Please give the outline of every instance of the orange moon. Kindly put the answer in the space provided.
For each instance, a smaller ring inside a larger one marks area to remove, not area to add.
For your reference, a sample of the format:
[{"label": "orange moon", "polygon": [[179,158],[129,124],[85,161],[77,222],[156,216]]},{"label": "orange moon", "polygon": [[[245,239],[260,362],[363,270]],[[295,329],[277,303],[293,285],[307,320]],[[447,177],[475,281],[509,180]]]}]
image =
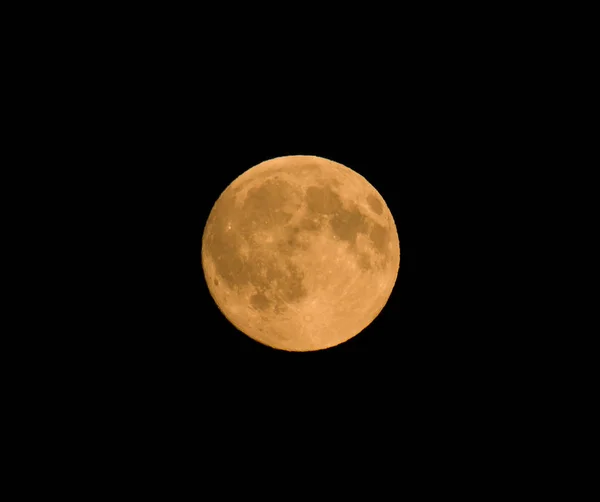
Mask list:
[{"label": "orange moon", "polygon": [[202,267],[211,295],[224,316],[238,329],[257,342],[285,351],[315,351],[339,345],[361,332],[377,317],[387,302],[397,279],[400,263],[400,245],[394,219],[382,196],[363,176],[339,163],[315,156],[286,156],[265,161],[245,171],[226,188],[215,203],[206,222],[202,239]]}]

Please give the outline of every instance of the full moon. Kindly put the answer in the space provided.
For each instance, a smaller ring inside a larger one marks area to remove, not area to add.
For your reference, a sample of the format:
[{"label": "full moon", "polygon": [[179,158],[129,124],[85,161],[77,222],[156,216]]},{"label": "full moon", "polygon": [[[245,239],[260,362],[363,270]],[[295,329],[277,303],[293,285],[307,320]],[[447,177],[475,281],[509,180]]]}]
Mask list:
[{"label": "full moon", "polygon": [[211,295],[224,316],[238,329],[257,342],[284,351],[315,351],[339,345],[363,331],[379,314],[389,299],[397,278],[400,264],[400,245],[394,219],[382,196],[363,176],[339,163],[315,156],[286,156],[265,161],[245,171],[226,188],[215,203],[206,222],[202,239],[202,267]]}]

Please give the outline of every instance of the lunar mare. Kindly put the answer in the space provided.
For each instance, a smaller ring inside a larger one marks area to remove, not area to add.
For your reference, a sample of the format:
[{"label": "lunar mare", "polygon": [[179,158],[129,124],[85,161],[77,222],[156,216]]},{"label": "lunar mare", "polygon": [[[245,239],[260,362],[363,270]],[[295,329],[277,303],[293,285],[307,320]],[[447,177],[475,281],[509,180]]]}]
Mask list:
[{"label": "lunar mare", "polygon": [[384,307],[396,282],[400,261],[400,245],[394,220],[383,198],[365,178],[339,163],[313,156],[289,156],[268,160],[244,172],[228,186],[215,203],[205,225],[202,243],[202,265],[210,292],[222,312],[231,323],[254,340],[278,349],[292,351],[312,351],[331,347],[347,341],[368,326]]}]

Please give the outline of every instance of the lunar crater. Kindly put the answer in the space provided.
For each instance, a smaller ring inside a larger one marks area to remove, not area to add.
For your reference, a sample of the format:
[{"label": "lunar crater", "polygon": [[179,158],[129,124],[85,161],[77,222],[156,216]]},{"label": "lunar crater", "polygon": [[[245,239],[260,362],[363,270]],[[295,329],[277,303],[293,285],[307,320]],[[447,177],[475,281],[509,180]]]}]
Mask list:
[{"label": "lunar crater", "polygon": [[381,215],[383,211],[383,206],[382,204],[377,197],[371,194],[369,194],[366,199],[369,206],[376,214]]}]

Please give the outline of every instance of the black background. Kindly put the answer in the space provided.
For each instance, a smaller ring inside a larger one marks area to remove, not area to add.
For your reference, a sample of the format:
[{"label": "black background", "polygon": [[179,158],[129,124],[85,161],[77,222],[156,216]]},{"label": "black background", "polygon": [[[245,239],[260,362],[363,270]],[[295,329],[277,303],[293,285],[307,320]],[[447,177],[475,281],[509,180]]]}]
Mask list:
[{"label": "black background", "polygon": [[[160,387],[169,393],[190,391],[195,384],[207,390],[239,385],[277,395],[281,386],[354,389],[350,381],[374,382],[374,388],[412,390],[442,387],[449,377],[471,380],[496,357],[497,346],[481,335],[470,299],[478,294],[476,288],[466,289],[462,263],[483,255],[474,251],[482,220],[476,208],[494,182],[488,176],[501,160],[500,110],[510,98],[488,82],[497,82],[486,48],[473,46],[469,40],[449,46],[416,34],[382,30],[368,51],[362,45],[362,37],[340,37],[308,48],[294,32],[255,38],[247,49],[241,40],[229,46],[202,29],[167,29],[163,34],[150,25],[82,44],[78,58],[55,59],[45,78],[68,100],[47,99],[56,109],[48,117],[47,129],[56,128],[55,117],[68,124],[62,138],[77,170],[64,178],[84,205],[93,205],[93,216],[84,211],[80,228],[90,239],[76,248],[83,259],[81,279],[99,298],[80,297],[91,311],[81,329],[95,334],[79,340],[80,365],[100,362],[115,382],[127,382],[150,394]],[[221,313],[209,294],[201,266],[201,234],[215,200],[237,176],[260,162],[283,155],[316,155],[339,162],[363,175],[384,197],[396,221],[401,249],[399,276],[387,305],[371,325],[353,339],[335,348],[311,353],[289,353],[265,347],[238,331]],[[427,249],[427,279],[418,268],[418,254]],[[279,50],[278,39],[286,40],[286,51]]]},{"label": "black background", "polygon": [[[503,144],[515,128],[504,129],[500,108],[509,110],[510,94],[499,88],[488,54],[492,48],[473,46],[468,39],[453,45],[393,31],[381,31],[377,49],[365,50],[359,37],[338,38],[307,50],[302,38],[285,32],[286,51],[279,50],[276,37],[256,38],[251,47],[218,43],[208,31],[171,29],[159,34],[150,25],[141,31],[123,30],[119,38],[98,37],[83,48],[76,65],[68,58],[62,67],[56,62],[48,75],[60,75],[66,65],[72,78],[56,80],[62,94],[68,96],[69,113],[54,96],[55,115],[69,123],[63,138],[77,171],[64,178],[84,204],[93,203],[94,217],[83,211],[81,229],[91,236],[78,255],[84,257],[82,281],[98,293],[98,300],[81,299],[95,309],[82,329],[99,333],[79,342],[86,351],[79,361],[84,366],[95,360],[107,365],[116,382],[156,382],[141,386],[151,393],[159,383],[169,389],[188,389],[201,379],[203,388],[250,384],[248,388],[274,391],[294,381],[303,387],[309,377],[329,384],[375,377],[375,387],[411,389],[442,388],[448,377],[477,384],[474,376],[499,362],[499,342],[481,335],[483,310],[473,305],[487,301],[468,280],[483,281],[490,268],[485,263],[468,277],[463,271],[486,255],[489,243],[479,237],[488,216],[477,209],[503,171]],[[363,175],[384,197],[395,219],[400,239],[401,257],[398,279],[387,305],[373,323],[349,342],[327,350],[300,354],[273,350],[248,338],[229,323],[210,296],[201,268],[201,242],[204,225],[217,196],[241,173],[263,161],[283,155],[316,155],[339,162]],[[418,255],[427,249],[428,276],[418,274]]]},{"label": "black background", "polygon": [[[152,146],[157,153],[148,155],[148,164],[141,167],[136,186],[134,219],[128,229],[134,235],[139,231],[142,244],[134,253],[136,290],[147,303],[133,303],[143,311],[141,327],[150,330],[145,335],[174,356],[179,351],[182,358],[227,358],[242,354],[249,360],[297,360],[309,364],[313,358],[332,359],[363,354],[383,355],[407,350],[417,337],[419,294],[417,275],[419,182],[416,147],[394,129],[393,124],[382,124],[374,129],[369,119],[341,115],[334,110],[301,110],[293,107],[276,110],[265,108],[246,110],[234,107],[226,124],[215,124],[208,120],[190,131],[170,131]],[[216,199],[237,176],[260,162],[283,155],[316,155],[340,162],[365,176],[384,197],[395,219],[401,245],[401,259],[398,280],[388,304],[372,325],[347,343],[318,353],[296,354],[275,350],[255,342],[234,328],[219,310],[209,294],[201,266],[201,240],[205,222]]]},{"label": "black background", "polygon": [[[189,31],[186,36],[170,31],[170,40],[155,36],[116,45],[108,52],[101,43],[97,53],[87,49],[68,92],[75,104],[71,120],[82,165],[91,167],[84,172],[89,190],[80,190],[81,199],[100,194],[96,222],[106,239],[95,238],[91,246],[102,257],[93,261],[103,297],[94,304],[103,313],[92,318],[102,335],[94,339],[92,354],[101,354],[121,380],[135,381],[143,376],[157,382],[171,382],[170,390],[196,382],[203,375],[217,386],[249,382],[252,389],[273,389],[325,372],[327,382],[387,373],[379,382],[394,387],[402,381],[411,381],[407,388],[417,389],[448,372],[461,371],[456,366],[466,341],[458,324],[440,312],[461,293],[461,284],[435,278],[435,289],[418,279],[418,256],[424,232],[438,242],[427,250],[439,269],[456,248],[457,238],[447,239],[447,232],[456,230],[459,221],[446,222],[447,212],[465,204],[455,188],[485,144],[487,131],[479,125],[480,109],[473,86],[460,77],[459,63],[443,55],[443,46],[430,51],[426,41],[414,42],[399,55],[390,42],[381,53],[367,53],[348,45],[310,58],[300,43],[282,56],[271,39],[261,49],[218,51]],[[201,267],[201,242],[204,225],[218,196],[241,173],[263,161],[283,155],[315,155],[334,160],[360,173],[383,195],[394,217],[400,238],[401,256],[398,279],[387,305],[371,325],[353,339],[337,347],[312,353],[290,353],[265,347],[238,331],[221,313],[209,293]],[[271,365],[288,376],[288,380],[256,376]],[[430,296],[447,288],[441,305]],[[425,304],[422,294],[426,288],[430,300]]]},{"label": "black background", "polygon": [[[193,369],[199,359],[211,366],[215,361],[241,357],[243,361],[335,361],[349,357],[405,357],[419,346],[420,287],[417,278],[417,257],[424,207],[422,186],[448,141],[442,125],[448,118],[429,79],[418,73],[396,75],[396,68],[374,61],[372,68],[340,66],[337,59],[322,63],[298,60],[295,64],[261,65],[243,55],[233,61],[190,59],[190,54],[147,49],[141,53],[122,52],[110,62],[110,73],[92,67],[83,87],[85,105],[79,113],[96,120],[92,130],[79,131],[80,141],[95,166],[96,185],[107,189],[97,216],[112,221],[106,228],[112,236],[105,255],[108,277],[118,277],[113,295],[120,300],[113,307],[124,320],[117,336],[126,360],[133,358],[143,364]],[[384,310],[368,328],[347,343],[318,353],[296,354],[270,349],[244,336],[223,316],[209,294],[201,266],[201,240],[205,222],[216,199],[235,178],[260,162],[284,155],[314,155],[334,160],[360,173],[383,195],[394,217],[400,238],[401,258],[397,283]]]},{"label": "black background", "polygon": [[[518,98],[538,95],[535,84],[527,88],[523,71],[539,59],[537,49],[518,60],[504,49],[512,34],[503,27],[483,43],[489,24],[482,18],[471,31],[447,21],[443,11],[434,27],[429,13],[418,22],[409,16],[377,12],[373,22],[350,24],[338,19],[318,27],[314,16],[306,24],[270,23],[263,30],[237,17],[247,32],[230,25],[229,14],[219,28],[211,15],[178,13],[169,20],[161,10],[145,20],[143,13],[110,13],[106,23],[97,12],[66,30],[49,23],[51,35],[33,46],[32,57],[22,59],[36,74],[24,79],[35,114],[22,116],[48,140],[27,146],[43,155],[43,167],[34,179],[61,184],[66,196],[51,206],[64,206],[64,217],[51,216],[50,236],[38,242],[43,254],[51,247],[66,264],[48,263],[58,277],[44,285],[58,305],[50,307],[39,342],[25,339],[40,355],[45,373],[34,383],[49,399],[34,417],[56,417],[63,427],[116,447],[111,453],[111,466],[126,443],[149,458],[158,451],[182,445],[183,455],[163,455],[162,461],[190,457],[194,469],[207,444],[214,442],[230,464],[232,455],[220,440],[241,437],[263,439],[258,425],[275,441],[316,430],[344,441],[354,464],[368,464],[375,456],[356,455],[356,440],[385,445],[397,438],[391,453],[411,465],[421,465],[403,452],[410,442],[422,458],[436,457],[427,446],[439,437],[459,443],[446,451],[451,459],[464,448],[462,430],[483,432],[502,441],[510,435],[510,428],[486,425],[491,417],[503,417],[498,401],[515,399],[509,381],[523,388],[517,367],[523,359],[522,325],[502,326],[503,318],[528,304],[514,299],[511,292],[522,287],[504,278],[489,250],[509,254],[522,244],[497,224],[481,201],[497,191],[498,182],[509,177],[506,166],[520,166],[524,161],[507,147],[528,142],[529,117]],[[201,264],[201,233],[214,201],[235,177],[258,163],[279,155],[318,155],[341,163],[364,175],[384,197],[397,223],[402,256],[397,283],[383,312],[362,333],[338,347],[312,353],[288,353],[267,348],[237,331],[218,310],[205,284]],[[373,438],[387,419],[391,433],[377,442]],[[539,392],[535,385],[521,392],[524,404]],[[59,224],[70,236],[69,244],[52,233]],[[506,417],[506,423],[521,424],[521,412]],[[77,278],[72,284],[61,281],[66,269]],[[497,207],[511,206],[510,194]],[[279,462],[280,456],[269,458],[269,466]],[[487,450],[476,432],[475,442]],[[490,228],[494,238],[481,237]],[[61,297],[59,286],[70,291]]]},{"label": "black background", "polygon": [[[172,382],[186,387],[203,375],[221,385],[250,383],[250,387],[273,389],[326,372],[356,377],[363,372],[391,370],[390,384],[417,368],[421,376],[424,360],[431,360],[431,337],[423,337],[421,293],[417,267],[422,211],[422,181],[427,170],[430,131],[418,96],[386,94],[379,102],[375,90],[353,101],[351,90],[334,90],[308,85],[285,86],[273,95],[258,86],[240,95],[230,89],[205,89],[200,93],[190,86],[163,88],[161,97],[153,99],[119,100],[120,116],[109,117],[102,111],[106,149],[97,151],[102,169],[98,171],[111,186],[101,206],[112,222],[107,229],[111,236],[101,268],[106,268],[108,325],[102,342],[117,373]],[[348,342],[323,351],[295,354],[266,347],[238,331],[219,310],[206,286],[201,263],[201,242],[204,225],[217,198],[236,177],[262,161],[284,155],[316,155],[339,162],[363,175],[381,193],[393,214],[400,239],[401,255],[398,279],[387,305],[370,326]],[[272,365],[289,377],[283,380],[257,376]]]}]

